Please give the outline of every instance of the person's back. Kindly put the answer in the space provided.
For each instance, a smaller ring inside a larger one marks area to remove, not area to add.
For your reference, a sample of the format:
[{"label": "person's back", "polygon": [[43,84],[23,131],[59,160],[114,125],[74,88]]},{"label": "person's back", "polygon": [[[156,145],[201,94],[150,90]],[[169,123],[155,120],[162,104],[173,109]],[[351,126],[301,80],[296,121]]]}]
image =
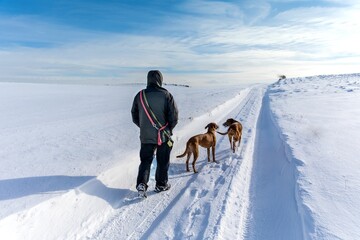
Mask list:
[{"label": "person's back", "polygon": [[155,191],[161,191],[168,190],[171,186],[167,183],[168,179],[168,173],[170,153],[172,148],[172,144],[169,144],[170,138],[173,129],[176,125],[178,120],[178,110],[172,95],[167,90],[162,87],[163,78],[161,72],[157,70],[153,70],[148,72],[147,81],[147,88],[141,91],[135,96],[131,112],[133,121],[140,129],[140,136],[141,146],[140,155],[141,163],[139,167],[139,171],[137,181],[137,189],[141,192],[145,193],[148,186],[147,184],[149,179],[150,169],[154,152],[157,148],[156,154],[158,164],[155,177],[156,179],[156,184]]},{"label": "person's back", "polygon": [[[162,84],[163,80],[160,71],[154,70],[153,71],[149,71],[147,79],[147,88],[144,90],[147,102],[157,119],[163,126],[167,124],[166,130],[170,133],[177,123],[178,117],[177,108],[175,103],[173,97],[166,89],[162,88]],[[140,137],[141,143],[157,143],[157,131],[152,125],[148,118],[144,109],[141,105],[140,92],[135,97],[132,109],[132,113],[133,121],[136,125],[140,127]]]}]

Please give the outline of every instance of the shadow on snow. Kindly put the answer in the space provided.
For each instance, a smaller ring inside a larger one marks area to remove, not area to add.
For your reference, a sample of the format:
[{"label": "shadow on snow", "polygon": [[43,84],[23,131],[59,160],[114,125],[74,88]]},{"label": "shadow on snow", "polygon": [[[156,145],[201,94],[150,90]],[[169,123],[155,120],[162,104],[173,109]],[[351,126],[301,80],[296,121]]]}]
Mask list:
[{"label": "shadow on snow", "polygon": [[69,176],[57,175],[55,176],[42,176],[12,179],[0,180],[0,201],[14,199],[32,195],[37,194],[41,194],[52,193],[70,190],[75,188],[83,184],[91,179],[95,178],[95,176]]}]

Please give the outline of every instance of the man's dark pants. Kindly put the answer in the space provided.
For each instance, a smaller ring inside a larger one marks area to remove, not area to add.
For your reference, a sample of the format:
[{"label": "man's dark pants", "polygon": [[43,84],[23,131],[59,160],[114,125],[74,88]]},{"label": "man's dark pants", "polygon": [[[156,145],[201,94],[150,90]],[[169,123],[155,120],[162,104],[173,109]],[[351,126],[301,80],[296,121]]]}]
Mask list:
[{"label": "man's dark pants", "polygon": [[155,144],[141,144],[140,154],[140,158],[141,162],[139,168],[137,180],[137,187],[140,183],[144,183],[148,188],[147,184],[149,180],[151,165],[153,160],[155,149],[156,153],[157,167],[155,177],[157,187],[158,186],[165,186],[168,181],[168,171],[170,163],[170,153],[173,147],[169,147],[165,141],[163,144],[159,146]]}]

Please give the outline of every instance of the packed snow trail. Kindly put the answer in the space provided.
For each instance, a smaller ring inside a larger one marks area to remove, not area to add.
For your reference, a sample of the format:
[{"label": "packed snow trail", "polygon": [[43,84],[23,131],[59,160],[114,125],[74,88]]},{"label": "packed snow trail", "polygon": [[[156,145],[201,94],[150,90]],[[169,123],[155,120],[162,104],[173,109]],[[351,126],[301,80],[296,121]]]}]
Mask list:
[{"label": "packed snow trail", "polygon": [[[227,136],[217,135],[216,157],[219,164],[206,162],[206,149],[200,149],[201,153],[197,163],[199,174],[185,172],[185,159],[172,161],[169,180],[173,187],[168,191],[158,194],[150,192],[148,198],[142,201],[134,199],[125,200],[104,225],[100,225],[92,235],[88,231],[86,236],[97,239],[217,239],[221,239],[223,234],[229,237],[231,233],[237,238],[243,237],[245,229],[245,217],[248,209],[249,187],[252,164],[252,151],[255,138],[254,131],[260,109],[264,89],[262,85],[250,89],[240,101],[235,102],[228,114],[222,114],[227,111],[215,111],[205,118],[221,123],[230,117],[240,119],[244,126],[243,137],[240,147],[234,155],[231,151]],[[193,124],[203,126],[195,131],[187,132],[193,135],[199,133],[204,126],[204,118],[200,117],[199,119],[195,119]],[[179,143],[175,151],[182,151],[185,145]],[[179,142],[185,142],[186,138]],[[132,195],[136,195],[135,190]]]}]

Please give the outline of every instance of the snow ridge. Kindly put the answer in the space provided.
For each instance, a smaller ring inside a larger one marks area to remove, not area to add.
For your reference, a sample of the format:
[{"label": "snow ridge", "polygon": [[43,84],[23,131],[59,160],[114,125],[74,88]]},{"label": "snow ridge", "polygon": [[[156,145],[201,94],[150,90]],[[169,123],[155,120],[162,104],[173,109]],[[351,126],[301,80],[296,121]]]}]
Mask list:
[{"label": "snow ridge", "polygon": [[346,74],[344,75],[316,76],[312,77],[286,79],[270,85],[268,93],[271,107],[271,120],[285,148],[285,156],[293,166],[296,182],[294,191],[299,214],[302,223],[304,239],[357,239],[359,235],[359,208],[355,206],[360,202],[358,174],[359,164],[358,160],[360,139],[358,133],[359,123],[360,85],[359,74]]},{"label": "snow ridge", "polygon": [[[314,221],[311,210],[306,206],[303,199],[303,195],[307,194],[305,190],[300,187],[298,180],[301,176],[297,166],[301,166],[305,163],[295,157],[291,148],[286,141],[286,136],[282,133],[281,129],[278,124],[278,120],[274,113],[271,109],[269,95],[268,91],[265,95],[265,98],[268,103],[268,109],[270,117],[271,122],[275,129],[277,135],[281,141],[281,143],[286,159],[291,165],[294,172],[294,179],[295,189],[294,194],[296,202],[297,209],[301,222],[302,235],[302,239],[311,239],[311,237],[314,232]],[[276,84],[270,85],[272,86]]]},{"label": "snow ridge", "polygon": [[255,148],[253,151],[254,159],[251,183],[251,203],[249,217],[249,227],[246,233],[246,239],[309,239],[309,225],[311,228],[312,222],[311,215],[306,211],[301,197],[299,194],[297,164],[300,163],[290,156],[291,150],[282,138],[281,133],[278,128],[270,107],[269,90],[266,91],[264,98],[258,124],[256,128],[257,134]]}]

